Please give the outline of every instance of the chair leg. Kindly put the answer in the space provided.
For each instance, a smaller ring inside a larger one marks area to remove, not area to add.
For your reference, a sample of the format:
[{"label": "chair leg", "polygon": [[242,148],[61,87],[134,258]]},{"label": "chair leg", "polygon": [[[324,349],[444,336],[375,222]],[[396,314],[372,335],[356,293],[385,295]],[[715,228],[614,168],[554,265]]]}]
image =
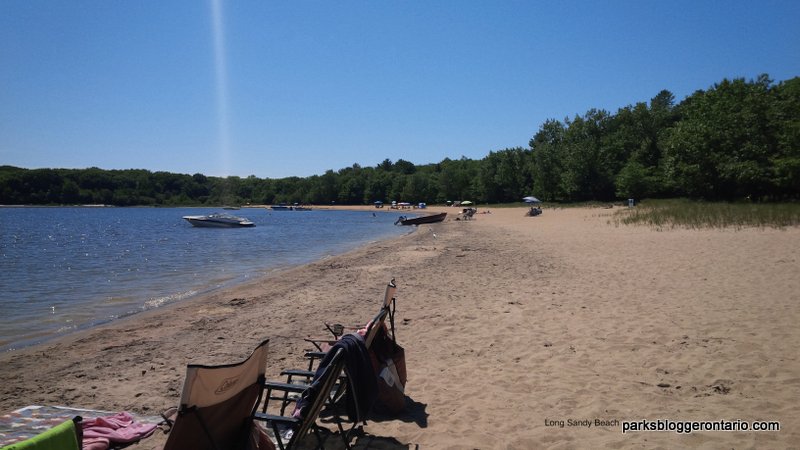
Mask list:
[{"label": "chair leg", "polygon": [[280,431],[276,423],[271,423],[271,424],[275,438],[276,441],[280,450],[285,450],[285,447],[283,443],[280,435]]},{"label": "chair leg", "polygon": [[352,448],[349,442],[350,440],[350,435],[354,430],[355,426],[345,433],[345,431],[341,423],[341,420],[337,419],[335,421],[337,426],[344,445],[347,450],[351,450]]},{"label": "chair leg", "polygon": [[317,448],[320,449],[324,449],[323,440],[318,427],[314,424],[312,428],[313,429],[315,436],[317,440]]}]

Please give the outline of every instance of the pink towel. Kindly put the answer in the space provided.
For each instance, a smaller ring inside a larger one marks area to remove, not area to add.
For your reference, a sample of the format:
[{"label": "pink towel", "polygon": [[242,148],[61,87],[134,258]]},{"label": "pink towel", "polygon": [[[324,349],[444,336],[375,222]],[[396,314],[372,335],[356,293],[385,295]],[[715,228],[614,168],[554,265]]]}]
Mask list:
[{"label": "pink towel", "polygon": [[118,443],[128,443],[135,442],[150,435],[156,430],[157,424],[144,424],[135,422],[132,416],[126,412],[120,412],[115,415],[82,421],[83,435],[83,450],[104,450],[110,447],[111,442]]}]

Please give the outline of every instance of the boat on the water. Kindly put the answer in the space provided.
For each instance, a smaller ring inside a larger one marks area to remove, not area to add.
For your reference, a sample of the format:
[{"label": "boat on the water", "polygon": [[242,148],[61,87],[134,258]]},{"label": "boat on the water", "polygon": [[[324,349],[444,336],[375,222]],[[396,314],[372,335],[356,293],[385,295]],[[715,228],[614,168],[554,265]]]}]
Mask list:
[{"label": "boat on the water", "polygon": [[437,214],[427,215],[411,218],[407,218],[401,215],[395,223],[395,225],[416,225],[432,223],[440,222],[444,221],[447,214],[446,212],[442,212]]},{"label": "boat on the water", "polygon": [[255,226],[254,222],[242,217],[239,217],[223,213],[214,213],[209,215],[187,216],[183,216],[183,218],[196,227],[228,228],[249,227]]}]

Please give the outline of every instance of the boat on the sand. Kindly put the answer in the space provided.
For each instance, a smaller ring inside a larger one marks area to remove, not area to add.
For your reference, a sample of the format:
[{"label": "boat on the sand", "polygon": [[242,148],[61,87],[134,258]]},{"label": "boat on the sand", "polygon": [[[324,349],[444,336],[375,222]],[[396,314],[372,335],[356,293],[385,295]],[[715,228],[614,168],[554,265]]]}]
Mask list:
[{"label": "boat on the sand", "polygon": [[412,218],[407,218],[401,215],[395,223],[395,225],[416,225],[434,223],[441,222],[445,220],[447,213],[443,212],[437,214],[420,216]]}]

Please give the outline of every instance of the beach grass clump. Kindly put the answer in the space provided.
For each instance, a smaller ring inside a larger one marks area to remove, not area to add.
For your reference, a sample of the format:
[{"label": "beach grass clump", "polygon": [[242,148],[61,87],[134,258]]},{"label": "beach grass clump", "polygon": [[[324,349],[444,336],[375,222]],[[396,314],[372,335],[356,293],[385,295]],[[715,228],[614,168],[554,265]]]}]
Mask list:
[{"label": "beach grass clump", "polygon": [[652,200],[644,201],[635,207],[618,211],[614,216],[613,220],[616,225],[648,225],[659,229],[668,228],[687,228],[691,229],[712,228],[782,228],[800,225],[800,203],[756,203],[704,202],[681,199],[670,200]]}]

